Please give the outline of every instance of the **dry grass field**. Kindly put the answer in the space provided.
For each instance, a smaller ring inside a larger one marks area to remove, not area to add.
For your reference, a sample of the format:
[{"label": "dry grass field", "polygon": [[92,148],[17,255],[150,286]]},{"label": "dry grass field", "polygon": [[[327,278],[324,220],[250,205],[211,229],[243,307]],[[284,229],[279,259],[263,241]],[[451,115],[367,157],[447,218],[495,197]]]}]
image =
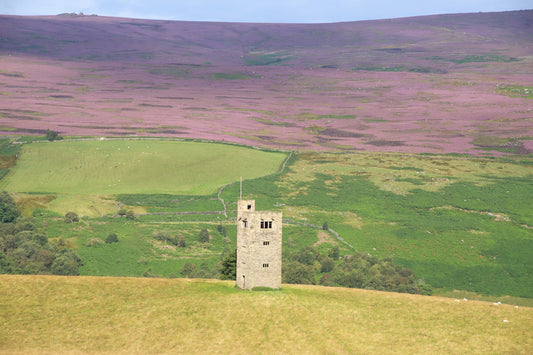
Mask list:
[{"label": "dry grass field", "polygon": [[0,352],[5,354],[80,353],[236,353],[348,354],[363,353],[530,354],[533,350],[533,308],[475,301],[410,295],[353,289],[284,285],[281,291],[246,292],[234,288],[233,282],[173,279],[87,277],[23,276],[1,275],[0,280],[0,317],[2,324],[0,335]]}]

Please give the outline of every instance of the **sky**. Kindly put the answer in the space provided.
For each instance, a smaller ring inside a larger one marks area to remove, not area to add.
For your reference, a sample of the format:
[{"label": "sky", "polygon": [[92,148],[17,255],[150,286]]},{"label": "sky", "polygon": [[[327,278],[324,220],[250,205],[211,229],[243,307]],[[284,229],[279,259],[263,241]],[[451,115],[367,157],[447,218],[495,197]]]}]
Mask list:
[{"label": "sky", "polygon": [[73,13],[96,14],[102,16],[191,21],[301,23],[322,23],[381,19],[439,14],[479,12],[492,12],[533,9],[533,0],[325,0],[156,0],[0,0],[0,14],[9,15],[54,15],[62,13]]}]

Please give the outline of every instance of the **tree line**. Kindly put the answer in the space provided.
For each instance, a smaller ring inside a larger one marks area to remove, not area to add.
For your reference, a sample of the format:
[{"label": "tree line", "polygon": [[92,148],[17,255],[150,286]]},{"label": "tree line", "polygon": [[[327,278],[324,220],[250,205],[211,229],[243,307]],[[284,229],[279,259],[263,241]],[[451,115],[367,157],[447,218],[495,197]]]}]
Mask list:
[{"label": "tree line", "polygon": [[20,212],[13,199],[6,191],[0,193],[0,274],[45,274],[68,275],[79,275],[79,268],[82,264],[82,260],[76,252],[61,238],[50,239],[36,227],[33,217],[21,217]]},{"label": "tree line", "polygon": [[325,286],[335,286],[407,293],[431,295],[432,291],[431,287],[422,281],[417,279],[413,271],[395,264],[391,258],[380,259],[365,253],[355,253],[351,255],[340,256],[338,247],[331,248],[327,254],[321,253],[312,247],[306,246],[295,252],[284,254],[282,269],[282,279],[283,283],[300,284],[317,284]]},{"label": "tree line", "polygon": [[[391,258],[380,259],[369,254],[357,253],[350,255],[341,256],[338,247],[333,247],[325,254],[318,251],[314,247],[306,246],[297,251],[284,253],[282,268],[282,282],[290,284],[306,284],[368,289],[375,290],[428,295],[432,295],[432,288],[421,280],[418,280],[412,270],[396,265]],[[225,254],[217,266],[220,278],[235,280],[236,274],[236,249],[232,252]]]}]

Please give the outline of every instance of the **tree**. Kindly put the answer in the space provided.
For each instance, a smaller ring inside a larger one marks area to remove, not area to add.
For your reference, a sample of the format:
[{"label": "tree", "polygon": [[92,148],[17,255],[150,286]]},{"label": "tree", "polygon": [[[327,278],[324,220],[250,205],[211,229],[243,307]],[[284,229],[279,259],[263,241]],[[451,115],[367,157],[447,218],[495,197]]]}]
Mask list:
[{"label": "tree", "polygon": [[79,219],[78,215],[74,212],[67,212],[65,215],[65,222],[68,223],[74,223],[79,221]]},{"label": "tree", "polygon": [[195,277],[197,268],[196,265],[195,265],[191,263],[185,263],[180,272],[182,276],[188,277],[189,278],[193,278]]},{"label": "tree", "polygon": [[118,242],[118,237],[116,233],[110,233],[107,237],[105,241],[106,243],[111,244],[109,243],[114,243]]},{"label": "tree", "polygon": [[63,139],[59,134],[57,131],[51,131],[48,129],[46,133],[46,138],[48,141],[61,140]]},{"label": "tree", "polygon": [[321,271],[322,273],[326,273],[332,271],[335,265],[333,260],[329,258],[326,258],[321,261]]},{"label": "tree", "polygon": [[223,226],[220,222],[219,225],[217,227],[217,231],[224,237],[226,237],[226,233],[227,234],[225,226]]},{"label": "tree", "polygon": [[182,235],[178,243],[178,246],[181,248],[185,248],[186,246],[186,241],[184,237]]},{"label": "tree", "polygon": [[236,278],[236,261],[237,255],[236,257],[237,250],[235,249],[227,255],[222,259],[220,271],[222,281],[223,280],[235,280]]},{"label": "tree", "polygon": [[296,261],[289,261],[291,262],[284,263],[282,267],[282,278],[284,283],[297,284],[315,284],[315,275],[313,266],[308,266]]},{"label": "tree", "polygon": [[206,243],[209,242],[209,238],[210,239],[208,230],[204,228],[204,229],[201,230],[198,236],[198,240],[202,243]]},{"label": "tree", "polygon": [[63,254],[56,258],[52,264],[51,269],[52,273],[56,275],[79,275],[78,264],[73,258],[66,254]]},{"label": "tree", "polygon": [[334,246],[336,247],[331,248],[328,253],[328,257],[329,257],[334,260],[338,260],[340,256],[340,251],[338,246]]},{"label": "tree", "polygon": [[324,222],[322,226],[322,228],[324,231],[328,231],[329,229],[329,227],[327,222]]},{"label": "tree", "polygon": [[293,260],[297,261],[300,263],[307,265],[313,265],[315,262],[317,258],[317,252],[312,247],[308,246],[301,248],[299,252],[297,252],[293,258]]},{"label": "tree", "polygon": [[12,197],[4,190],[0,195],[0,222],[5,223],[10,223],[14,222],[20,215],[20,211],[16,205]]}]

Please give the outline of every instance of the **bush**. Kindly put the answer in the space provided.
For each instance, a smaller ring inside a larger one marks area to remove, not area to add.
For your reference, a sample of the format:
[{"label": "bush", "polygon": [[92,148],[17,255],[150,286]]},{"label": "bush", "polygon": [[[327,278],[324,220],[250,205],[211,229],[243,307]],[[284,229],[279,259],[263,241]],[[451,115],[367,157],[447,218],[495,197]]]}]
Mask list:
[{"label": "bush", "polygon": [[221,263],[220,270],[221,279],[224,280],[236,280],[236,249],[233,250],[233,251],[223,258]]},{"label": "bush", "polygon": [[20,212],[13,199],[5,190],[0,195],[0,222],[5,223],[11,223],[15,221],[18,216],[20,216]]},{"label": "bush", "polygon": [[423,284],[419,286],[420,294],[430,296],[433,294],[433,290],[431,286],[426,284]]},{"label": "bush", "polygon": [[291,261],[289,262],[283,263],[282,270],[282,278],[284,283],[297,284],[315,284],[315,274],[313,266],[308,266],[296,261]]},{"label": "bush", "polygon": [[202,243],[206,243],[209,242],[210,238],[208,230],[204,228],[204,229],[201,230],[198,236],[198,241]]},{"label": "bush", "polygon": [[114,243],[118,242],[118,237],[116,233],[110,233],[107,237],[105,241],[106,243],[111,244],[109,243]]},{"label": "bush", "polygon": [[220,222],[218,226],[217,224],[217,229],[218,233],[222,235],[224,237],[226,237],[227,233],[226,229]]},{"label": "bush", "polygon": [[178,243],[178,246],[181,248],[185,248],[186,246],[186,241],[184,237],[182,235]]},{"label": "bush", "polygon": [[159,275],[158,275],[153,272],[152,272],[151,268],[149,268],[144,272],[142,273],[142,277],[152,278],[155,277],[159,277]]},{"label": "bush", "polygon": [[61,255],[55,259],[51,267],[51,272],[56,275],[79,275],[78,264],[75,260],[67,255]]},{"label": "bush", "polygon": [[332,271],[335,265],[335,264],[332,259],[328,258],[325,258],[321,263],[321,271],[322,273],[326,273]]},{"label": "bush", "polygon": [[65,215],[65,222],[68,223],[75,223],[79,221],[79,219],[78,215],[74,212],[67,212]]},{"label": "bush", "polygon": [[49,141],[61,140],[63,139],[59,134],[57,131],[51,131],[48,129],[46,133],[46,139]]},{"label": "bush", "polygon": [[193,278],[196,276],[197,266],[191,263],[186,263],[182,268],[180,272],[181,275],[185,277],[192,278]]},{"label": "bush", "polygon": [[328,257],[329,257],[334,260],[338,260],[340,256],[340,251],[338,246],[334,246],[336,247],[331,248],[328,253]]},{"label": "bush", "polygon": [[169,242],[174,245],[178,245],[178,241],[176,236],[171,236],[169,232],[165,230],[161,231],[157,231],[153,233],[153,238],[157,240],[159,240],[163,242]]}]

